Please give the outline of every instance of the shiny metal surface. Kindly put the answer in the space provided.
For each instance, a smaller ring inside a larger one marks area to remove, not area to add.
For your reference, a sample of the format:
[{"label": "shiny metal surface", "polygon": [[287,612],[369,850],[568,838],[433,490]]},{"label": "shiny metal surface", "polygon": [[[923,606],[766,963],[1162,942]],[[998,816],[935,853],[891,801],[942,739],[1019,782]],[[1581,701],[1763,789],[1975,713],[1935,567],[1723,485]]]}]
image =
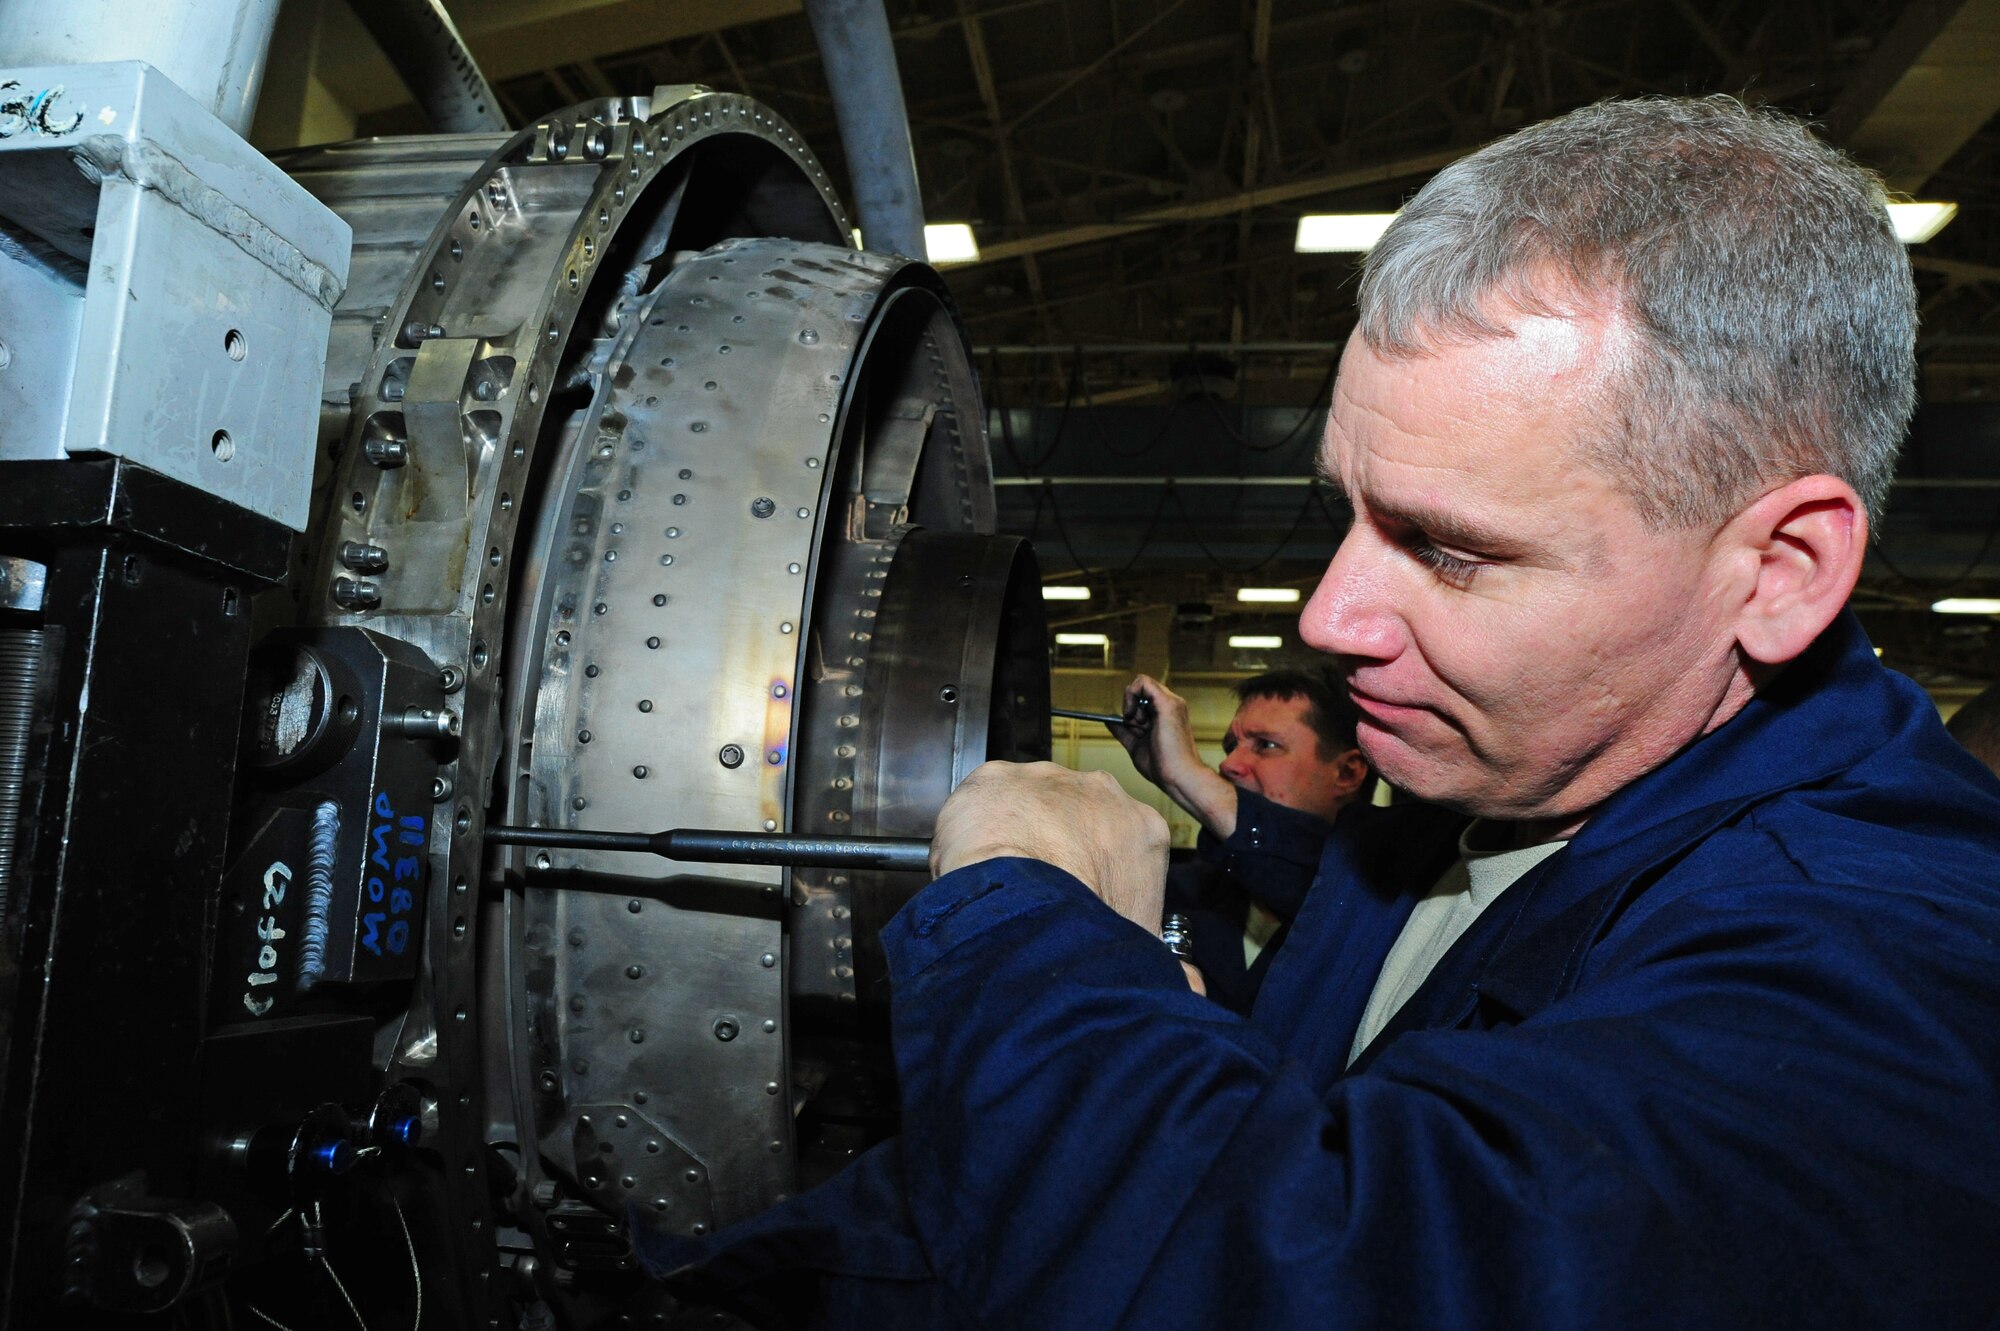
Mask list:
[{"label": "shiny metal surface", "polygon": [[[509,136],[446,136],[342,145],[292,154],[280,163],[356,230],[349,291],[335,312],[322,405],[313,535],[294,581],[306,622],[362,624],[417,645],[438,663],[463,731],[457,762],[446,769],[431,846],[423,979],[387,1057],[389,1073],[443,1087],[436,1135],[451,1213],[482,1218],[490,1211],[489,1146],[534,1168],[537,1142],[514,1114],[531,1090],[510,1057],[510,1036],[522,1026],[519,896],[497,863],[486,895],[479,824],[512,794],[492,781],[510,723],[534,708],[539,667],[508,655],[535,645],[514,605],[534,606],[566,477],[564,453],[599,389],[624,300],[655,287],[677,259],[745,232],[837,242],[848,228],[818,165],[785,124],[751,100],[684,87],[582,105]],[[450,1235],[469,1322],[480,1325],[496,1306],[494,1227],[481,1221]],[[339,552],[354,545],[376,547],[386,561],[365,598],[337,594],[350,577]],[[501,675],[531,682],[502,706]],[[530,1175],[524,1172],[510,1207],[526,1212]],[[406,464],[388,470],[370,459],[393,453]],[[537,1226],[535,1244],[553,1253],[549,1232]]]},{"label": "shiny metal surface", "polygon": [[[604,388],[568,444],[567,490],[538,587],[537,639],[543,665],[532,725],[508,751],[529,753],[517,817],[544,826],[617,828],[660,823],[835,832],[854,825],[856,776],[893,747],[873,698],[898,696],[875,644],[895,551],[923,543],[915,516],[966,529],[988,512],[983,455],[966,450],[951,423],[977,411],[941,287],[929,270],[900,260],[778,240],[737,240],[686,260],[634,306],[605,362]],[[801,927],[781,870],[762,865],[669,865],[661,900],[618,897],[583,879],[657,877],[658,861],[629,851],[539,850],[527,858],[525,990],[545,999],[526,1030],[542,1153],[566,1184],[609,1206],[624,1188],[648,1199],[650,1222],[672,1228],[742,1219],[794,1187],[793,1092],[786,1051],[788,974],[822,957],[786,959],[787,934]],[[652,1111],[704,1169],[701,1218],[677,1205],[666,1160],[624,1160],[615,1181],[561,1149],[576,1139],[578,1104],[627,1103],[671,1087],[672,1106]],[[964,689],[981,724],[895,751],[894,763],[931,773],[929,815],[967,764],[982,760],[989,666],[961,682],[962,635],[947,628],[950,690]],[[995,539],[961,530],[956,538],[983,548]],[[763,888],[763,909],[741,895],[743,885]]]},{"label": "shiny metal surface", "polygon": [[[28,100],[41,108],[29,128],[0,137],[0,344],[11,367],[0,379],[0,461],[115,455],[300,531],[308,516],[311,424],[330,314],[347,275],[349,228],[201,105],[147,64],[129,63],[0,68],[0,105]],[[15,55],[0,41],[0,61]]]},{"label": "shiny metal surface", "polygon": [[820,168],[784,124],[749,100],[682,87],[574,108],[515,135],[370,142],[296,154],[285,165],[357,232],[350,291],[337,312],[323,399],[317,519],[297,587],[307,621],[362,624],[428,652],[462,728],[433,831],[424,979],[386,1055],[390,1072],[440,1087],[438,1149],[457,1214],[487,1214],[488,1168],[505,1165],[495,1224],[456,1235],[467,1272],[492,1271],[506,1251],[536,1257],[537,1293],[589,1321],[582,1280],[630,1265],[608,1215],[689,1234],[748,1215],[799,1185],[798,1131],[856,1033],[876,927],[921,874],[662,861],[636,850],[485,847],[485,821],[577,830],[678,826],[833,837],[899,828],[921,836],[951,784],[990,752],[1020,757],[1046,745],[1047,669],[1033,559],[1019,542],[992,537],[993,491],[964,337],[941,280],[923,264],[855,252]]},{"label": "shiny metal surface", "polygon": [[240,136],[249,136],[279,4],[277,0],[183,0],[171,5],[133,5],[127,0],[69,0],[57,5],[33,0],[0,2],[0,50],[8,64],[77,66],[106,61],[144,61]]},{"label": "shiny metal surface", "polygon": [[43,668],[44,635],[40,630],[25,628],[0,628],[0,917],[4,917],[11,892],[30,735]]}]

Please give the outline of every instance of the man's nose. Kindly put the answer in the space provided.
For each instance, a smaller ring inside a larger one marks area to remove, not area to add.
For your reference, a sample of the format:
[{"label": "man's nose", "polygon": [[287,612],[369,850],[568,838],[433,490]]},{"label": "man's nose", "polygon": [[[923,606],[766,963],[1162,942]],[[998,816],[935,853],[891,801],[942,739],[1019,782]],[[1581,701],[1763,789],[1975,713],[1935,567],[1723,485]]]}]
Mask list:
[{"label": "man's nose", "polygon": [[1218,768],[1219,774],[1233,782],[1246,775],[1250,768],[1243,748],[1239,747],[1224,758]]},{"label": "man's nose", "polygon": [[1406,633],[1390,593],[1391,576],[1385,556],[1390,552],[1357,524],[1347,534],[1300,616],[1301,641],[1326,654],[1370,660],[1390,660],[1401,652]]}]

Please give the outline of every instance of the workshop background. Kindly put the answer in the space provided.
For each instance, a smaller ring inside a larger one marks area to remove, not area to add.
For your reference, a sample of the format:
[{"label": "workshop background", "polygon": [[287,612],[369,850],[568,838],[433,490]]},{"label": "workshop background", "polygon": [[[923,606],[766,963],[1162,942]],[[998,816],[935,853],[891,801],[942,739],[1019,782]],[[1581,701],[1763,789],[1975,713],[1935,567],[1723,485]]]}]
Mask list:
[{"label": "workshop background", "polygon": [[[1157,673],[1195,698],[1200,736],[1212,751],[1232,708],[1228,684],[1258,670],[1315,659],[1296,639],[1296,602],[1237,599],[1243,588],[1308,592],[1336,544],[1341,516],[1307,479],[1339,350],[1353,323],[1358,253],[1296,251],[1301,215],[1389,213],[1445,163],[1509,130],[1608,96],[1727,92],[1806,116],[1908,198],[1957,205],[1942,231],[1910,248],[1922,299],[1922,406],[1855,602],[1886,662],[1923,682],[1946,713],[2000,676],[1994,629],[2000,591],[2000,239],[2000,0],[937,0],[888,2],[927,221],[969,226],[978,257],[945,268],[978,354],[1005,530],[1034,540],[1048,585],[1078,599],[1049,601],[1058,704],[1111,710],[1132,671]],[[751,94],[786,116],[844,179],[831,96],[811,30],[797,0],[486,0],[454,6],[454,18],[517,125],[583,99],[687,82]],[[351,137],[426,132],[426,119],[344,0],[288,0],[251,140],[266,151]],[[1100,726],[1056,720],[1057,759],[1116,771],[1149,796]]]}]

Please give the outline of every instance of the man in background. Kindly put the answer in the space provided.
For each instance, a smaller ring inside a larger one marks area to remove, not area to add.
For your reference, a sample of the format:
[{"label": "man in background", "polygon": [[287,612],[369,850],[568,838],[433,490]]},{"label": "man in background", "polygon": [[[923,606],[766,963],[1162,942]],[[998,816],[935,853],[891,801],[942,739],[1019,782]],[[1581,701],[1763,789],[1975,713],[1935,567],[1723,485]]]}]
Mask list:
[{"label": "man in background", "polygon": [[1126,689],[1127,708],[1140,696],[1151,698],[1154,720],[1150,728],[1113,727],[1138,770],[1203,825],[1194,863],[1174,865],[1167,882],[1167,910],[1189,917],[1194,945],[1193,965],[1202,975],[1207,996],[1245,1015],[1299,902],[1282,897],[1268,902],[1258,890],[1261,879],[1244,877],[1228,863],[1216,829],[1203,814],[1248,796],[1303,816],[1284,823],[1314,864],[1341,811],[1371,796],[1375,778],[1356,742],[1357,711],[1330,669],[1268,671],[1238,683],[1238,707],[1223,738],[1224,759],[1216,770],[1207,768],[1196,747],[1185,700],[1154,678],[1140,674]]}]

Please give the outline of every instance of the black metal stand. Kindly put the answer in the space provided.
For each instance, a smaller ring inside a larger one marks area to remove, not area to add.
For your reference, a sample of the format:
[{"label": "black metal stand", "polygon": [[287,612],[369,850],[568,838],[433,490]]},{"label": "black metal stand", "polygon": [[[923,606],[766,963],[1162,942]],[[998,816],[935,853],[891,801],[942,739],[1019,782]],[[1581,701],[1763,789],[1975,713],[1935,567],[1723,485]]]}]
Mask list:
[{"label": "black metal stand", "polygon": [[9,1327],[126,1325],[128,1315],[161,1307],[219,1273],[233,1245],[233,1225],[194,1201],[199,1067],[212,930],[228,837],[246,659],[251,640],[249,593],[283,577],[291,535],[282,526],[122,460],[0,463],[0,551],[47,565],[46,587],[36,621],[41,687],[30,730],[0,972],[5,1078],[0,1094],[0,1312]]}]

